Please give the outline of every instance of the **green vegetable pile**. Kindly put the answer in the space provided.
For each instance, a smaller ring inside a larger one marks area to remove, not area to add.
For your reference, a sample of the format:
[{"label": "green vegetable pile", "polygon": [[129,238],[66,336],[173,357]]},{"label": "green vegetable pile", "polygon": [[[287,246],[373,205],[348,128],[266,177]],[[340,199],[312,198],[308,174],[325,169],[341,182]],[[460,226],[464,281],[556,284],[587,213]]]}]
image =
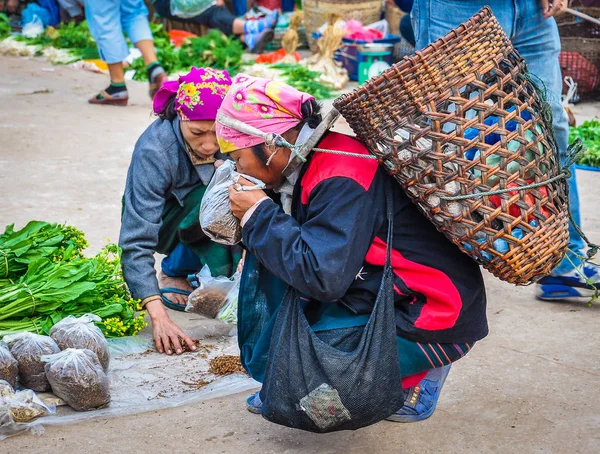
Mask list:
[{"label": "green vegetable pile", "polygon": [[312,95],[317,99],[326,99],[331,98],[335,95],[330,88],[318,81],[319,73],[312,71],[301,65],[289,64],[273,64],[271,67],[280,71],[283,81],[289,85],[301,91],[306,92]]},{"label": "green vegetable pile", "polygon": [[[188,71],[192,66],[201,67],[211,67],[215,69],[227,70],[233,76],[241,70],[244,51],[241,42],[234,38],[227,37],[217,30],[210,31],[206,36],[187,38],[179,50],[171,44],[168,33],[162,31],[163,25],[151,24],[158,60],[168,74],[179,71]],[[136,71],[133,80],[147,81],[147,75],[143,59],[139,56],[129,68]]]},{"label": "green vegetable pile", "polygon": [[2,39],[8,36],[11,32],[10,21],[7,15],[3,13],[0,13],[0,39]]},{"label": "green vegetable pile", "polygon": [[103,319],[98,324],[107,337],[118,337],[137,334],[145,326],[144,313],[136,314],[141,309],[139,300],[131,299],[122,276],[119,247],[110,243],[96,256],[87,258],[81,253],[88,244],[82,232],[73,227],[34,220],[22,229],[15,232],[13,225],[9,225],[0,237],[0,335],[16,332],[27,331],[47,334],[53,325],[69,315],[80,316],[87,313],[94,313]]},{"label": "green vegetable pile", "polygon": [[30,45],[37,45],[42,48],[51,46],[60,49],[66,49],[73,55],[75,59],[95,59],[100,57],[94,40],[90,32],[86,21],[82,21],[81,23],[77,24],[73,22],[65,23],[61,23],[57,28],[51,27],[47,27],[43,33],[33,38],[27,38],[21,35],[17,35],[16,39],[24,42]]},{"label": "green vegetable pile", "polygon": [[577,164],[600,168],[600,122],[597,118],[592,120],[586,121],[576,128],[570,128],[569,142],[572,142],[578,138],[582,139],[585,149],[584,154]]},{"label": "green vegetable pile", "polygon": [[209,67],[217,69],[227,70],[232,76],[240,70],[242,62],[243,50],[243,46],[239,40],[225,36],[219,30],[212,30],[206,36],[190,38],[184,42],[179,52],[180,64],[187,68],[192,66]]}]

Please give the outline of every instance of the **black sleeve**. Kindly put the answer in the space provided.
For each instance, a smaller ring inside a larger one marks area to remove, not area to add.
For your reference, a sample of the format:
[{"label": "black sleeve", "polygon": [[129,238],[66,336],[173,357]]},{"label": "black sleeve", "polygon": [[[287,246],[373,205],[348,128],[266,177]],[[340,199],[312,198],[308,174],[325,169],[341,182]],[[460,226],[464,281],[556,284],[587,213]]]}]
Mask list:
[{"label": "black sleeve", "polygon": [[311,193],[306,221],[301,225],[272,201],[262,202],[243,228],[243,239],[249,251],[253,253],[265,267],[281,279],[309,297],[325,302],[339,299],[344,295],[362,266],[369,248],[384,219],[382,212],[372,196],[361,185],[348,178],[337,177],[326,180],[318,184]]}]

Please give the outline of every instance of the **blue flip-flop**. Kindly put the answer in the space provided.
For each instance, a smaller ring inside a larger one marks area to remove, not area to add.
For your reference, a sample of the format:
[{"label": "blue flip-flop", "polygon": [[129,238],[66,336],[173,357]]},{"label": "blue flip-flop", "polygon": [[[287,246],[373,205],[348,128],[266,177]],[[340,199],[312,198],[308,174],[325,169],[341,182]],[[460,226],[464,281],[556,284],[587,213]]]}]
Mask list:
[{"label": "blue flip-flop", "polygon": [[163,288],[159,289],[163,305],[170,309],[177,311],[185,311],[186,306],[174,303],[164,296],[164,293],[174,293],[189,296],[191,292],[183,290],[176,288],[172,288],[166,287],[168,288]]}]

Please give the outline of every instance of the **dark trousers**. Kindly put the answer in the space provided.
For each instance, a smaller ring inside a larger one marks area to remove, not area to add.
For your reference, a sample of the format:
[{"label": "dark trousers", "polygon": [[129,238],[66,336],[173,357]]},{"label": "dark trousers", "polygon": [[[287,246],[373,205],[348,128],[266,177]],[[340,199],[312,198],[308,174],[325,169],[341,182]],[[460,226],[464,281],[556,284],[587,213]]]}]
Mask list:
[{"label": "dark trousers", "polygon": [[181,18],[171,15],[169,0],[154,0],[153,5],[159,15],[163,18],[183,22],[191,22],[206,26],[206,27],[220,30],[223,33],[228,36],[233,34],[233,23],[236,17],[225,7],[219,7],[215,5],[209,8],[201,14],[195,17],[186,19]]}]

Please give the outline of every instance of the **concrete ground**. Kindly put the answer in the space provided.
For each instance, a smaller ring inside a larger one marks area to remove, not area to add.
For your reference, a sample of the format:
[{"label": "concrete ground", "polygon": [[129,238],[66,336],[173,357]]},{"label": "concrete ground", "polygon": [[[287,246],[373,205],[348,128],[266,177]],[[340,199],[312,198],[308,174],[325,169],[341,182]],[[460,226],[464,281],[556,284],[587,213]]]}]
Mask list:
[{"label": "concrete ground", "polygon": [[[422,423],[406,425],[384,422],[359,431],[322,435],[310,434],[274,425],[244,410],[245,395],[235,395],[198,404],[137,415],[64,426],[49,426],[44,436],[22,435],[0,442],[0,453],[62,452],[66,454],[86,452],[165,453],[323,453],[351,452],[392,453],[600,453],[600,356],[599,341],[600,307],[574,303],[550,304],[534,300],[534,287],[518,288],[488,277],[490,335],[453,367],[433,418]],[[107,77],[65,67],[54,67],[36,60],[0,57],[0,184],[3,194],[0,206],[0,224],[16,223],[19,227],[33,219],[67,222],[85,230],[94,253],[109,239],[118,240],[121,195],[130,156],[137,137],[152,120],[145,85],[129,83],[131,106],[124,108],[90,106],[86,98],[106,85]],[[591,239],[600,242],[600,173],[578,172],[584,227]],[[588,117],[600,114],[597,106],[578,106],[575,111]],[[177,314],[177,319],[189,325],[186,314]]]}]

